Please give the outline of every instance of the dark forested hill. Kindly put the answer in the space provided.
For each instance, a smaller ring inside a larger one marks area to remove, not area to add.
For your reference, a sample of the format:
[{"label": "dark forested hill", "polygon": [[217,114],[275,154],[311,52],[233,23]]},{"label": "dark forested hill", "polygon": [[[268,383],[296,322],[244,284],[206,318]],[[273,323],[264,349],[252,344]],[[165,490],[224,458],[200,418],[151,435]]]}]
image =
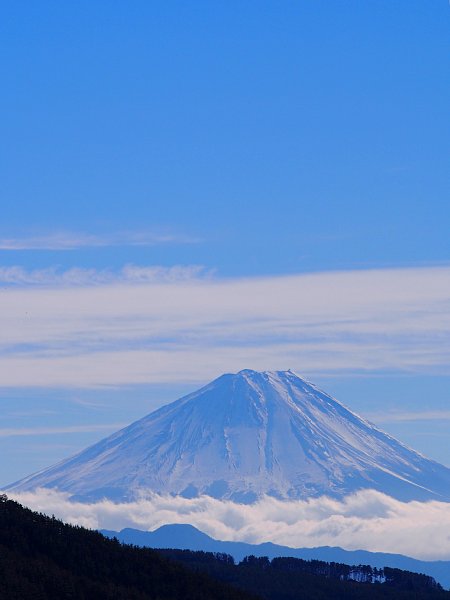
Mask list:
[{"label": "dark forested hill", "polygon": [[198,574],[150,549],[143,549],[122,545],[116,540],[107,539],[97,532],[65,524],[54,518],[33,512],[10,500],[0,495],[0,600],[7,600],[178,600],[250,600],[252,595],[232,589],[229,585],[216,581],[204,574]]},{"label": "dark forested hill", "polygon": [[450,592],[445,592],[431,577],[388,568],[383,570],[288,558],[274,559],[247,557],[237,566],[230,555],[176,550],[159,551],[120,544],[119,540],[106,538],[98,532],[65,524],[55,518],[36,513],[0,495],[0,600],[243,600],[262,598],[269,600],[322,600],[343,599],[450,600]]},{"label": "dark forested hill", "polygon": [[197,572],[204,572],[222,581],[227,582],[256,594],[267,600],[311,600],[384,599],[401,600],[450,599],[450,592],[445,591],[430,576],[389,568],[379,569],[364,565],[352,566],[315,560],[308,561],[300,559],[283,557],[270,560],[266,557],[248,556],[236,566],[230,555],[184,550],[162,550],[162,554],[188,566]]}]

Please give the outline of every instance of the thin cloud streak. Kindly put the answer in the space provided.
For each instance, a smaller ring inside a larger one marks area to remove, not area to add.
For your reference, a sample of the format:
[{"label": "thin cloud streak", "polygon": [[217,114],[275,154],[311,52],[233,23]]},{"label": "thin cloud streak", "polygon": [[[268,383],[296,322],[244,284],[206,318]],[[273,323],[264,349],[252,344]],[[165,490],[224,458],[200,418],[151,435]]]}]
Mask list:
[{"label": "thin cloud streak", "polygon": [[396,370],[433,373],[447,371],[450,358],[450,267],[320,273],[293,276],[220,280],[193,268],[156,275],[144,267],[127,267],[128,279],[93,285],[60,285],[44,288],[30,286],[5,288],[0,294],[0,380],[3,386],[88,386],[175,382],[203,382],[225,371],[235,371],[243,368],[268,369],[292,368],[302,374],[354,371]]},{"label": "thin cloud streak", "polygon": [[119,232],[108,234],[93,234],[70,232],[65,231],[38,236],[33,236],[18,238],[0,238],[0,250],[7,251],[22,251],[39,250],[66,251],[84,248],[100,248],[116,246],[151,246],[163,244],[187,244],[198,243],[201,239],[180,234],[168,233],[136,232]]},{"label": "thin cloud streak", "polygon": [[20,266],[0,267],[0,283],[8,286],[27,287],[61,288],[66,287],[86,287],[124,283],[136,284],[143,283],[153,283],[160,282],[167,283],[183,281],[205,277],[209,277],[210,273],[202,265],[178,265],[167,267],[157,265],[145,266],[140,266],[132,264],[127,264],[121,270],[101,269],[73,268],[63,271],[55,267],[29,270]]},{"label": "thin cloud streak", "polygon": [[109,431],[113,432],[117,429],[125,427],[126,423],[115,423],[111,424],[102,424],[82,425],[70,426],[48,427],[9,428],[0,428],[0,438],[5,437],[17,437],[32,436],[53,435],[79,433],[88,433],[105,431]]},{"label": "thin cloud streak", "polygon": [[450,503],[438,502],[401,502],[374,490],[365,490],[339,501],[324,497],[301,501],[280,501],[267,496],[252,506],[214,499],[206,496],[192,499],[143,493],[142,499],[131,503],[115,503],[105,500],[90,504],[70,501],[68,495],[52,490],[42,490],[9,495],[32,509],[55,515],[63,520],[88,527],[118,530],[129,527],[145,530],[153,530],[165,524],[176,523],[189,523],[218,540],[242,541],[253,543],[271,542],[291,547],[339,546],[348,549],[363,549],[382,552],[399,553],[425,560],[450,559]]},{"label": "thin cloud streak", "polygon": [[450,420],[450,410],[432,410],[430,411],[404,412],[370,413],[366,415],[366,418],[376,423],[412,422],[417,421],[437,421]]}]

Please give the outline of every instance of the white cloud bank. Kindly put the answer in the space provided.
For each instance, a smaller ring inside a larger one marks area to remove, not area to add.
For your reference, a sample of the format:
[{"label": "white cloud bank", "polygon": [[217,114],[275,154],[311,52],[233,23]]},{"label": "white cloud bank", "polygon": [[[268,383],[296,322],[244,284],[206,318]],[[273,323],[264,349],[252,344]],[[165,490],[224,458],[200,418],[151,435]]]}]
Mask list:
[{"label": "white cloud bank", "polygon": [[447,372],[450,361],[450,267],[335,272],[246,279],[221,279],[200,276],[194,271],[155,275],[151,267],[133,267],[137,270],[125,277],[94,285],[56,282],[53,286],[43,288],[30,285],[17,288],[8,287],[0,291],[0,385],[5,386],[86,386],[188,382],[204,382],[226,371],[237,371],[243,368],[266,369],[292,369],[304,374],[350,371],[394,370],[430,372]]},{"label": "white cloud bank", "polygon": [[189,523],[217,539],[255,543],[268,541],[292,547],[339,546],[344,548],[399,553],[425,560],[450,559],[450,503],[436,502],[400,502],[373,490],[365,490],[339,501],[324,497],[307,501],[284,502],[267,497],[252,505],[245,505],[203,497],[196,499],[186,499],[179,497],[163,497],[150,494],[138,502],[117,504],[105,500],[91,504],[71,502],[66,494],[43,489],[34,492],[9,495],[32,509],[56,516],[68,522],[94,528],[119,530],[127,526],[143,530],[152,530],[167,523]]}]

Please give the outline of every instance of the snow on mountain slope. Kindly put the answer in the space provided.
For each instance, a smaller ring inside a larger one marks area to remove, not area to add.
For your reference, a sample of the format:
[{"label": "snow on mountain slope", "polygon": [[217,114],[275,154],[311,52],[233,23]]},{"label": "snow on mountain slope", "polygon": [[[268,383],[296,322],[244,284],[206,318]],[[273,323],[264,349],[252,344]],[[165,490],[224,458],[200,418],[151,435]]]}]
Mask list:
[{"label": "snow on mountain slope", "polygon": [[290,371],[264,372],[245,370],[235,374],[225,374],[199,390],[163,407],[69,459],[9,486],[8,490],[23,491],[43,487],[57,488],[83,500],[93,500],[105,497],[117,500],[133,500],[144,490],[192,497],[202,494],[244,502],[252,502],[265,493],[283,499],[303,499],[325,494],[338,498],[363,488],[372,488],[402,500],[419,500],[436,499],[450,501],[450,469],[420,455],[353,413],[331,397]]}]

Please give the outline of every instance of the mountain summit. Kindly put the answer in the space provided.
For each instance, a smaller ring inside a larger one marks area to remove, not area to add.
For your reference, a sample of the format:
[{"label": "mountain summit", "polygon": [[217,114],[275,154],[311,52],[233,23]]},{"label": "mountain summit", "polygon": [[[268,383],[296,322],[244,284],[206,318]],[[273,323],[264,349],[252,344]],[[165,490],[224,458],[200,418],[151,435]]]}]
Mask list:
[{"label": "mountain summit", "polygon": [[131,500],[144,491],[193,497],[203,494],[243,502],[251,502],[266,494],[282,499],[304,499],[325,494],[338,498],[361,489],[371,488],[403,500],[450,500],[450,469],[420,455],[350,411],[340,403],[291,371],[261,372],[243,370],[236,374],[225,374],[199,390],[163,407],[69,459],[11,485],[8,490],[23,491],[39,487],[58,488],[81,500],[93,500],[105,497],[116,500]]}]

